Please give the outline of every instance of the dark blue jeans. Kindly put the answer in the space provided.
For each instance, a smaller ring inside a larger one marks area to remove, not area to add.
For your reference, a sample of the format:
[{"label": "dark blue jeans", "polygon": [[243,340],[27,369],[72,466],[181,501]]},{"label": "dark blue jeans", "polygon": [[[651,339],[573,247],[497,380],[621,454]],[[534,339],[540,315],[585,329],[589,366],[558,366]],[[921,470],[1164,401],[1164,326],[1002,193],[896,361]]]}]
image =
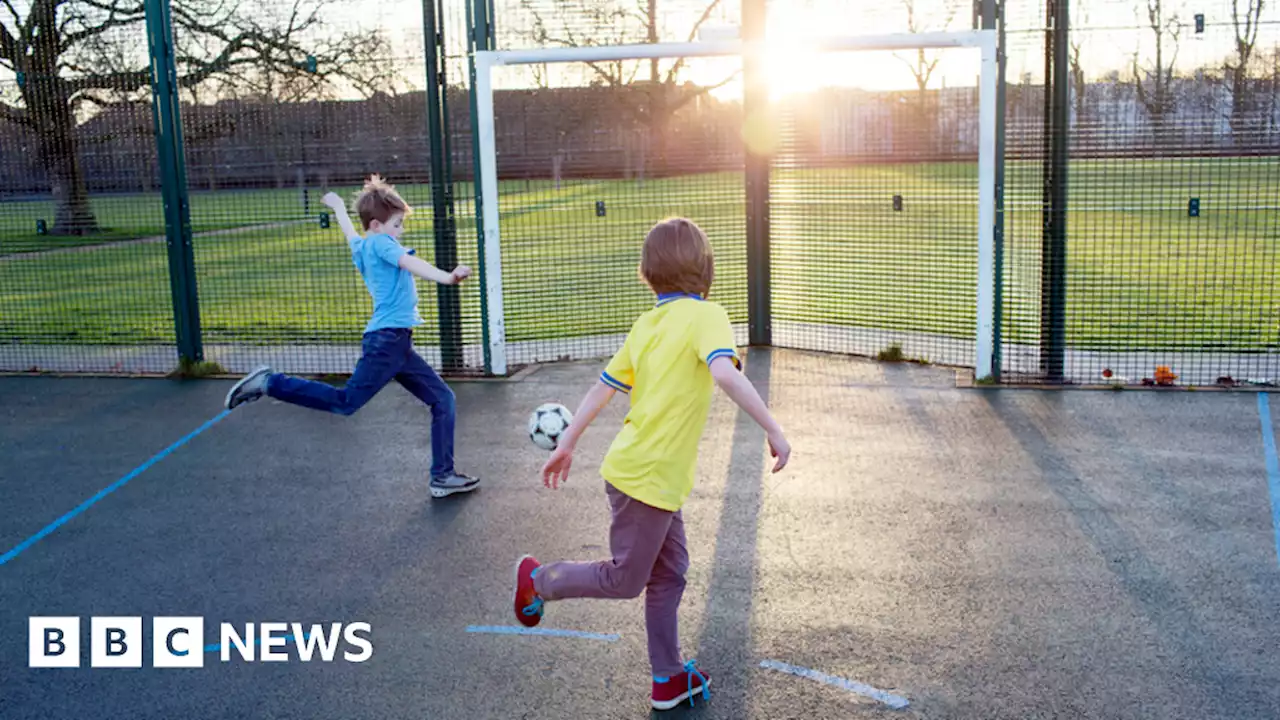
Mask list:
[{"label": "dark blue jeans", "polygon": [[454,438],[456,418],[454,393],[433,369],[413,350],[411,329],[398,328],[373,330],[363,335],[362,354],[349,381],[342,388],[281,374],[272,374],[267,381],[267,393],[270,397],[296,405],[343,415],[352,415],[394,379],[431,409],[432,416],[431,431],[432,455],[431,478],[446,476],[454,471]]}]

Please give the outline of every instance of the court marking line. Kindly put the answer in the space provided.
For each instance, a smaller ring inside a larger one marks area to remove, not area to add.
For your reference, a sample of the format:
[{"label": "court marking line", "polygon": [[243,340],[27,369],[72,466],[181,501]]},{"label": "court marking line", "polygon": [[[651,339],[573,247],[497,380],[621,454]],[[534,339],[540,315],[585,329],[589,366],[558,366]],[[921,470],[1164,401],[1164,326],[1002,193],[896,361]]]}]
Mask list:
[{"label": "court marking line", "polygon": [[1278,459],[1276,441],[1269,404],[1269,394],[1261,391],[1258,395],[1258,409],[1261,426],[1265,463],[1267,472],[1272,514],[1273,532],[1278,565],[1280,563],[1280,459]]},{"label": "court marking line", "polygon": [[837,687],[878,701],[894,709],[901,709],[907,707],[909,702],[906,698],[851,680],[830,675],[808,668],[793,665],[774,660],[765,660],[760,663],[760,667],[801,677]]},{"label": "court marking line", "polygon": [[219,414],[134,469],[81,504],[7,552],[0,557],[0,566],[2,566],[54,531],[133,479],[164,458],[229,415],[231,410],[223,410]]}]

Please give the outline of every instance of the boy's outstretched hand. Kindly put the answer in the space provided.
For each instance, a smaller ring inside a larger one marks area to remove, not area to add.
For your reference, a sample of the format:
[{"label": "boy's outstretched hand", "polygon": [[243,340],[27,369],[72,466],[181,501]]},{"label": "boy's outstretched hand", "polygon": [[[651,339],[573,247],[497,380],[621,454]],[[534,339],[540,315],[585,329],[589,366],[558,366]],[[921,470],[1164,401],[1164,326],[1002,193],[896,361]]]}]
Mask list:
[{"label": "boy's outstretched hand", "polygon": [[768,440],[772,456],[778,459],[772,471],[774,473],[781,471],[788,463],[791,452],[791,446],[785,437],[780,432],[769,435]]},{"label": "boy's outstretched hand", "polygon": [[558,489],[559,484],[566,482],[572,462],[572,449],[565,445],[560,445],[552,453],[543,469],[543,476],[544,486],[553,489]]},{"label": "boy's outstretched hand", "polygon": [[471,269],[466,266],[458,265],[450,274],[451,284],[459,284],[465,279],[469,277],[472,273]]},{"label": "boy's outstretched hand", "polygon": [[345,203],[340,196],[333,192],[329,192],[323,196],[322,203],[326,206],[334,210],[345,209]]}]

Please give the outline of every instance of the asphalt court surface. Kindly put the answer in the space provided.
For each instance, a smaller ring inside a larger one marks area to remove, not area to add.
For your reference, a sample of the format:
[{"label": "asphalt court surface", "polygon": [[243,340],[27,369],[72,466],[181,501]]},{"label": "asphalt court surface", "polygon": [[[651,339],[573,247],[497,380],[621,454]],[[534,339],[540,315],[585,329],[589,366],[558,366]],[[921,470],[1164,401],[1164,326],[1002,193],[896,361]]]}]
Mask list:
[{"label": "asphalt court surface", "polygon": [[[748,352],[748,374],[769,400],[796,449],[789,469],[771,477],[763,434],[718,393],[703,440],[697,488],[684,511],[692,560],[681,616],[683,650],[714,677],[710,701],[661,716],[713,718],[1274,718],[1280,716],[1280,572],[1273,502],[1275,403],[1253,393],[1071,392],[956,388],[950,371],[775,350]],[[528,412],[544,401],[575,406],[600,367],[596,363],[546,366],[519,382],[458,382],[458,468],[483,477],[480,491],[435,501],[426,493],[429,412],[394,385],[349,419],[265,401],[219,416],[228,381],[0,378],[0,554],[23,547],[0,565],[0,719],[68,717],[631,718],[651,715],[642,600],[550,603],[542,626],[563,635],[507,635],[473,630],[510,626],[511,564],[526,551],[545,561],[604,557],[609,515],[597,470],[625,408],[619,396],[584,437],[568,487],[548,492],[536,476],[545,456],[523,434]],[[207,644],[222,622],[369,623],[373,651],[367,662],[301,662],[290,645],[288,662],[225,662],[212,650],[199,670],[151,668],[150,624],[156,616],[203,616]],[[87,634],[91,616],[142,617],[146,644],[142,669],[90,668]],[[28,669],[28,618],[32,616],[80,616],[84,646],[77,669]],[[83,506],[42,538],[33,536]]]}]

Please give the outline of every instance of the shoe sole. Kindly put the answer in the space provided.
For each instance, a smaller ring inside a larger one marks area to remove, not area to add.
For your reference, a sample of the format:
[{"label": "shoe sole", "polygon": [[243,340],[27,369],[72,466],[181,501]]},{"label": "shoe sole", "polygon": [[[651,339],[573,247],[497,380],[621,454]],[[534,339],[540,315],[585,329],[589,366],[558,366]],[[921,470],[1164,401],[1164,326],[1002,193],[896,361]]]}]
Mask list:
[{"label": "shoe sole", "polygon": [[233,385],[227,394],[224,400],[224,407],[229,410],[250,401],[243,401],[233,406],[232,401],[235,395],[245,384],[263,374],[267,374],[271,371],[266,368],[259,368],[249,374]]},{"label": "shoe sole", "polygon": [[[523,555],[516,561],[513,571],[513,577],[511,606],[515,612],[516,599],[519,591],[519,580],[520,568],[525,559],[535,559],[530,555]],[[533,627],[524,624],[520,619],[518,611],[516,615],[517,622],[524,627]],[[541,618],[539,615],[538,619],[540,623]]]},{"label": "shoe sole", "polygon": [[429,486],[430,493],[433,498],[444,498],[454,494],[471,492],[478,488],[480,484],[478,481],[470,485],[453,488],[445,488],[434,486]]},{"label": "shoe sole", "polygon": [[690,696],[696,696],[702,692],[702,687],[709,688],[712,683],[709,677],[705,684],[692,692],[686,692],[674,699],[667,701],[651,701],[652,707],[657,710],[670,710],[683,703],[689,700]]}]

